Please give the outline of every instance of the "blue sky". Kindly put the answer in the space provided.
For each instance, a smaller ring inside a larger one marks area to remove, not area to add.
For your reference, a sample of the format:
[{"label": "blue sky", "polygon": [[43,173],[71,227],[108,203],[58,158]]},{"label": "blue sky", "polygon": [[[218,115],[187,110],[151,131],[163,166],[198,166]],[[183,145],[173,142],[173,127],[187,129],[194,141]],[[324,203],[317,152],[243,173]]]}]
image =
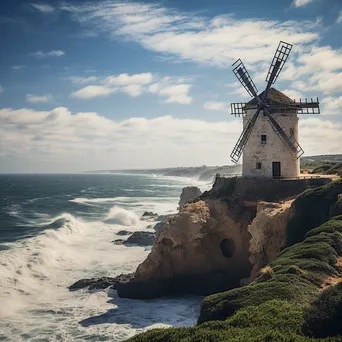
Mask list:
[{"label": "blue sky", "polygon": [[0,36],[3,52],[0,56],[0,172],[73,172],[95,169],[160,167],[211,164],[230,164],[229,154],[241,130],[241,121],[229,115],[229,103],[250,100],[243,88],[237,83],[230,66],[238,57],[243,60],[260,91],[264,89],[266,73],[280,39],[295,44],[290,58],[275,87],[293,98],[320,96],[322,115],[300,117],[300,142],[307,155],[326,153],[342,153],[342,4],[339,0],[288,0],[192,1],[166,0],[161,2],[143,1],[96,1],[92,2],[58,1],[33,2],[13,1],[0,5]]}]

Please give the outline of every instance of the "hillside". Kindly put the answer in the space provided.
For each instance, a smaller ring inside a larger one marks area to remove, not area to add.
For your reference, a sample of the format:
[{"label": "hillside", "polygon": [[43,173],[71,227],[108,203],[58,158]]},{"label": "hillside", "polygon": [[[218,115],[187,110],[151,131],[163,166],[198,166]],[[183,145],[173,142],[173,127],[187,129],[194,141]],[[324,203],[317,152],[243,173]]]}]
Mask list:
[{"label": "hillside", "polygon": [[307,341],[341,342],[342,338],[342,327],[340,323],[342,316],[342,240],[342,179],[324,186],[307,190],[294,201],[293,206],[295,213],[288,222],[286,229],[286,247],[278,256],[259,272],[254,281],[247,285],[206,297],[202,304],[197,326],[188,328],[177,328],[152,330],[132,338],[131,342],[164,341],[168,342],[189,341],[226,341],[239,342],[252,341],[256,342],[273,341]]},{"label": "hillside", "polygon": [[329,175],[336,174],[342,177],[342,155],[324,155],[322,156],[305,157],[301,159],[301,167],[302,171],[312,174],[325,174]]}]

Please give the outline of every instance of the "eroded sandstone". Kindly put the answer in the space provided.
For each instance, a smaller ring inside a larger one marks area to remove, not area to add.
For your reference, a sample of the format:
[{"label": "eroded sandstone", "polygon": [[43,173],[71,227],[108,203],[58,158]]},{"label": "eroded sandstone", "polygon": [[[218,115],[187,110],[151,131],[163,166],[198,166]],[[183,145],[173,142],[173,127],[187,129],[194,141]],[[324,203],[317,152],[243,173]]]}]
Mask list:
[{"label": "eroded sandstone", "polygon": [[148,298],[181,291],[185,293],[192,293],[196,282],[196,294],[207,294],[238,286],[240,279],[249,275],[250,271],[250,264],[248,259],[249,237],[247,226],[250,222],[247,215],[238,215],[231,211],[228,204],[220,201],[207,200],[188,204],[182,207],[179,214],[169,219],[155,241],[151,252],[143,263],[138,266],[133,282],[118,288],[119,295],[132,298]]},{"label": "eroded sandstone", "polygon": [[293,199],[282,203],[259,202],[257,206],[257,212],[256,216],[248,228],[248,232],[251,234],[251,238],[249,248],[250,255],[249,259],[253,267],[250,277],[251,282],[256,276],[259,270],[277,257],[282,247],[284,247],[286,243],[286,231],[287,225],[294,212],[294,208],[292,207]]}]

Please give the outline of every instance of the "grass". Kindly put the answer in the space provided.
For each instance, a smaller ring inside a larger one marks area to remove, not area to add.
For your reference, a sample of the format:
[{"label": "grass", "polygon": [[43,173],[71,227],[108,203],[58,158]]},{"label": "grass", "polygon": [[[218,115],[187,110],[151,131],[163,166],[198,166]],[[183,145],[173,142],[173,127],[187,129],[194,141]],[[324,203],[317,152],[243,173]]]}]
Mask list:
[{"label": "grass", "polygon": [[163,341],[168,342],[210,341],[253,342],[288,342],[292,341],[307,342],[315,341],[334,342],[342,341],[342,327],[340,323],[342,318],[342,285],[338,285],[321,293],[321,285],[326,278],[339,275],[336,264],[338,256],[342,256],[342,215],[333,217],[333,208],[338,200],[338,193],[342,193],[342,180],[326,186],[307,191],[295,201],[296,215],[289,223],[288,230],[288,246],[268,267],[267,278],[262,275],[249,285],[206,297],[202,304],[197,326],[188,328],[177,328],[152,330],[132,338],[131,342]]}]

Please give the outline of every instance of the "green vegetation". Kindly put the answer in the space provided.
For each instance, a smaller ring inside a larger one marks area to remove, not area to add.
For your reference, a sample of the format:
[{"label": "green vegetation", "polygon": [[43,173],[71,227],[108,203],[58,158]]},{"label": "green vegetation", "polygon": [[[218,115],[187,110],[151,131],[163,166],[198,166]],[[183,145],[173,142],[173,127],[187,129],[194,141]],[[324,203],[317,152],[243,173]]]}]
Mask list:
[{"label": "green vegetation", "polygon": [[342,326],[339,322],[342,318],[342,284],[322,292],[322,283],[329,277],[340,277],[337,258],[342,255],[342,216],[333,216],[336,204],[340,199],[337,194],[342,193],[342,179],[326,186],[307,191],[295,201],[296,214],[288,224],[288,246],[268,267],[267,278],[262,275],[249,285],[206,297],[202,304],[198,325],[194,327],[152,330],[132,338],[131,342],[163,341],[168,342],[210,341],[253,342],[277,341],[284,342],[310,342],[314,341],[335,342],[342,342]]},{"label": "green vegetation", "polygon": [[342,283],[340,283],[335,286],[331,287],[322,293],[309,309],[305,310],[304,318],[303,331],[308,335],[318,337],[323,337],[340,335],[342,336]]},{"label": "green vegetation", "polygon": [[336,204],[340,199],[339,194],[342,193],[342,179],[340,179],[327,185],[312,189],[306,190],[302,195],[298,196],[294,203],[295,209],[295,216],[290,221],[287,228],[287,245],[289,246],[302,240],[307,232],[311,229],[320,225],[328,220],[337,213],[335,213]]},{"label": "green vegetation", "polygon": [[301,163],[301,167],[302,171],[307,171],[311,174],[337,175],[342,176],[342,162],[340,161],[335,161],[337,162],[331,161],[314,161],[306,163]]}]

